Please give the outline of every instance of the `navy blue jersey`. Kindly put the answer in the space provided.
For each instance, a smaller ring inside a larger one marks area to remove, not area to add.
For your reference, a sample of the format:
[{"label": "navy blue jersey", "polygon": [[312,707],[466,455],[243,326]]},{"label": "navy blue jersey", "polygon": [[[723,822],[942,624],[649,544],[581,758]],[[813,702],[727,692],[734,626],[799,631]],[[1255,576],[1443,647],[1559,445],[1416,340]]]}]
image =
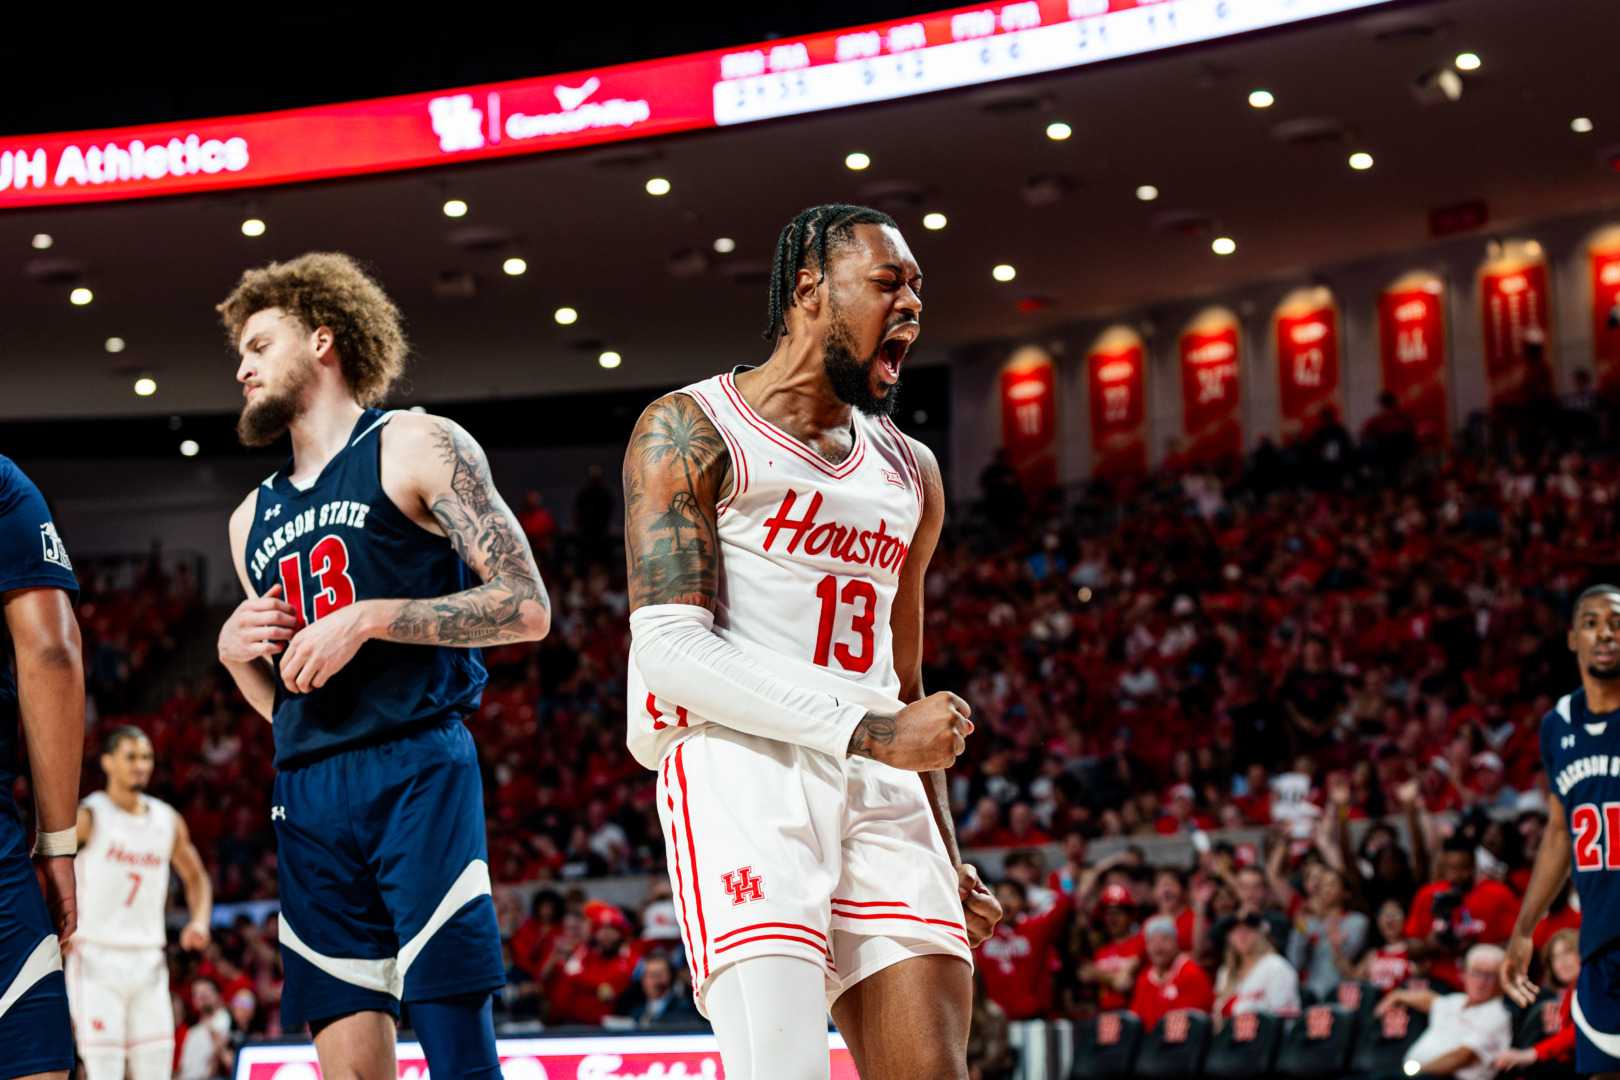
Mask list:
[{"label": "navy blue jersey", "polygon": [[1541,724],[1541,750],[1549,786],[1563,804],[1572,840],[1572,874],[1582,913],[1580,940],[1583,959],[1600,952],[1620,938],[1620,710],[1595,714],[1588,709],[1583,688],[1560,699],[1554,709],[1546,714]]},{"label": "navy blue jersey", "polygon": [[[392,415],[372,408],[361,415],[348,444],[328,464],[310,487],[302,492],[286,479],[292,463],[260,485],[245,551],[245,566],[255,592],[261,595],[278,582],[302,625],[361,599],[432,598],[466,589],[477,582],[446,538],[431,533],[404,515],[383,489],[380,477],[381,431]],[[340,672],[306,695],[288,692],[276,671],[273,722],[277,768],[298,765],[341,749],[373,743],[476,710],[487,677],[479,650],[367,641]]]},{"label": "navy blue jersey", "polygon": [[[60,588],[76,598],[78,588],[69,557],[38,488],[10,459],[0,454],[0,595],[16,590],[41,587]],[[19,715],[17,685],[13,674],[10,639],[0,618],[0,814],[15,814],[11,793],[15,777]]]}]

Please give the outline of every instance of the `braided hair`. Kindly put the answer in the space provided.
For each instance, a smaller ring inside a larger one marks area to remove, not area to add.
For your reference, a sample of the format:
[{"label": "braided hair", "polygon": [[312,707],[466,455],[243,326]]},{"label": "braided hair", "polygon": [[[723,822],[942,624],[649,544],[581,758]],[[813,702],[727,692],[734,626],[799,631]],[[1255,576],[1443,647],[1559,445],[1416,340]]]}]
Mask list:
[{"label": "braided hair", "polygon": [[[825,279],[828,252],[847,242],[855,226],[865,224],[899,227],[889,215],[874,209],[848,204],[835,203],[810,207],[800,212],[779,234],[772,265],[768,310],[768,324],[763,334],[765,340],[773,344],[786,332],[785,310],[793,305],[797,271],[811,265],[819,272],[818,282]],[[816,262],[807,262],[813,247]]]}]

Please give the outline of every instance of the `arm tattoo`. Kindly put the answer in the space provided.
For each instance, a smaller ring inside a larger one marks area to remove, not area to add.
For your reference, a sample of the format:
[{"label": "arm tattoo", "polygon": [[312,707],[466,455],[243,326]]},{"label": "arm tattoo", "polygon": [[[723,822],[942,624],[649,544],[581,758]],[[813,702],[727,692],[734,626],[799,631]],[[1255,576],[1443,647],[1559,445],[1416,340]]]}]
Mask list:
[{"label": "arm tattoo", "polygon": [[632,610],[649,604],[686,603],[711,607],[716,593],[720,556],[715,506],[730,469],[729,457],[724,442],[707,416],[686,394],[672,394],[654,403],[638,422],[626,453],[623,470],[628,591]]},{"label": "arm tattoo", "polygon": [[498,644],[528,640],[525,605],[537,605],[542,612],[549,612],[549,600],[528,544],[512,514],[496,490],[484,454],[458,426],[445,421],[433,430],[432,441],[442,463],[452,467],[449,489],[436,497],[430,507],[456,553],[484,579],[480,586],[443,597],[411,600],[405,603],[387,629],[385,637],[396,642],[464,646]]},{"label": "arm tattoo", "polygon": [[848,755],[872,757],[877,746],[894,744],[897,729],[895,717],[868,712],[857,725],[852,734],[848,746]]}]

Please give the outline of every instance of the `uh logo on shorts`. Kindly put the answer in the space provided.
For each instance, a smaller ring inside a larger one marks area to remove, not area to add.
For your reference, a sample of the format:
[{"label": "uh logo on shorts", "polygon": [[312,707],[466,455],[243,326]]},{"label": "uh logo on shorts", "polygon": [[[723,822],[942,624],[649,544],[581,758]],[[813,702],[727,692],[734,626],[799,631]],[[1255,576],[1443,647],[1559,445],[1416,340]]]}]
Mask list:
[{"label": "uh logo on shorts", "polygon": [[723,887],[726,893],[731,896],[733,905],[738,906],[746,902],[764,899],[762,889],[763,879],[755,875],[749,865],[736,870],[727,872],[722,876]]}]

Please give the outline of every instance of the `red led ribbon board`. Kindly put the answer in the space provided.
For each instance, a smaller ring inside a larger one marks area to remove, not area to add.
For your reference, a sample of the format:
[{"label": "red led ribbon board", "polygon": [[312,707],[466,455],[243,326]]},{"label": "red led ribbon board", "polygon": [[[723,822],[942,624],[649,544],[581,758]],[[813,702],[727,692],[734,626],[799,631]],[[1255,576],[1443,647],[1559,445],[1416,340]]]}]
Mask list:
[{"label": "red led ribbon board", "polygon": [[1489,270],[1482,274],[1480,289],[1484,336],[1484,357],[1490,406],[1495,407],[1517,405],[1551,392],[1551,345],[1547,333],[1549,300],[1546,267],[1541,261]]},{"label": "red led ribbon board", "polygon": [[1179,358],[1182,375],[1184,455],[1189,462],[1211,464],[1240,455],[1242,447],[1238,330],[1234,324],[1218,328],[1191,329],[1182,335],[1179,342]]},{"label": "red led ribbon board", "polygon": [[1312,433],[1323,409],[1338,406],[1340,378],[1338,316],[1334,305],[1326,304],[1309,310],[1281,312],[1274,321],[1279,374],[1281,429],[1283,442],[1290,442]]},{"label": "red led ribbon board", "polygon": [[265,114],[42,135],[0,136],[0,209],[214,191],[428,167],[642,138],[855,106],[1087,65],[1392,2],[1388,0],[1015,0],[737,48],[518,81]]},{"label": "red led ribbon board", "polygon": [[1442,287],[1438,281],[1389,288],[1379,295],[1380,360],[1383,389],[1394,395],[1401,409],[1411,418],[1419,440],[1426,444],[1444,444],[1449,432],[1446,374],[1445,330]]},{"label": "red led ribbon board", "polygon": [[1598,391],[1608,397],[1620,396],[1620,248],[1610,250],[1594,250],[1590,252],[1590,268],[1593,300],[1592,327],[1594,350],[1594,371]]},{"label": "red led ribbon board", "polygon": [[1002,407],[1002,443],[1009,465],[1016,472],[1026,491],[1041,492],[1056,484],[1056,425],[1054,369],[1049,357],[1024,361],[1013,360],[1001,373],[1000,392]]},{"label": "red led ribbon board", "polygon": [[1097,476],[1139,475],[1145,472],[1147,462],[1145,428],[1144,350],[1140,342],[1113,349],[1093,351],[1087,358],[1088,394],[1090,404],[1092,471]]}]

